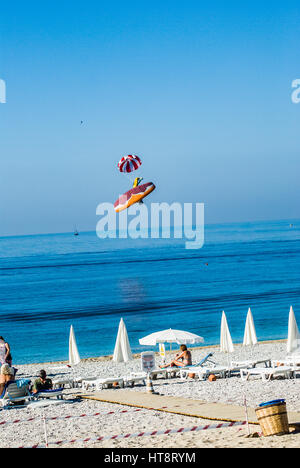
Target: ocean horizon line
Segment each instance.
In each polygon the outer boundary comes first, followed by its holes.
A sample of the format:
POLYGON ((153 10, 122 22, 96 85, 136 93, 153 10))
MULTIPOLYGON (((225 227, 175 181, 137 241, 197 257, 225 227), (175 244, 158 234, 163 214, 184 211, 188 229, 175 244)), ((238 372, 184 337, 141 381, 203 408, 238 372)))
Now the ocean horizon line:
MULTIPOLYGON (((245 225, 266 224, 279 223, 283 223, 300 222, 300 218, 286 218, 282 219, 259 220, 239 221, 232 221, 207 223, 204 226, 205 229, 212 227, 223 226, 233 226, 237 225, 241 226, 245 225)), ((7 239, 32 237, 55 236, 71 235, 74 234, 74 229, 69 231, 51 232, 40 233, 22 234, 16 234, 0 235, 0 239, 7 239)), ((94 230, 83 230, 77 229, 79 234, 90 234, 94 233, 97 237, 96 226, 94 230)), ((171 225, 170 228, 173 229, 181 229, 185 226, 183 224, 177 226, 171 225)), ((190 229, 195 229, 196 225, 193 224, 192 226, 186 226, 190 229)), ((166 226, 159 226, 160 229, 169 228, 166 226)), ((123 232, 122 230, 116 229, 116 232, 123 232)), ((147 231, 151 231, 151 227, 149 227, 147 231)))

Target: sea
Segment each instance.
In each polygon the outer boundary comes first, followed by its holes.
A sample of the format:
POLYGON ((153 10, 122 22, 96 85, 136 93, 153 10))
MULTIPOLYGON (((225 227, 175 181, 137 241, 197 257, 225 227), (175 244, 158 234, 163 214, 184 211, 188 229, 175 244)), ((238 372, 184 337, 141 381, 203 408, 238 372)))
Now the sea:
POLYGON ((226 313, 228 324, 234 343, 242 343, 247 312, 251 308, 259 341, 287 338, 289 309, 293 306, 296 317, 300 318, 300 220, 275 221, 211 225, 205 226, 205 244, 200 250, 185 249, 185 239, 174 239, 99 239, 95 232, 80 232, 78 237, 71 233, 9 237, 0 237, 0 333, 11 346, 14 364, 41 363, 68 359, 69 326, 73 325, 80 357, 87 358, 113 354, 120 319, 123 318, 127 329, 132 352, 136 353, 154 348, 141 347, 139 339, 153 332, 169 328, 189 331, 203 337, 206 346, 219 344, 222 310, 226 313))

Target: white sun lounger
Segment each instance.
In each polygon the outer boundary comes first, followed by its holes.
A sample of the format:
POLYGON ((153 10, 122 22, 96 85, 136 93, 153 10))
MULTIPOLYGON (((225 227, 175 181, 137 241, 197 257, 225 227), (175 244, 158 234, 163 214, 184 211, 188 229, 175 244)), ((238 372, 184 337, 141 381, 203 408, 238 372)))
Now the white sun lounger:
POLYGON ((72 383, 72 387, 74 388, 78 388, 83 386, 82 384, 83 382, 88 383, 89 381, 93 381, 97 380, 98 377, 94 376, 87 376, 85 377, 81 376, 78 376, 74 377, 69 377, 72 383))
POLYGON ((56 366, 52 366, 47 369, 47 374, 54 374, 52 373, 61 374, 65 374, 69 372, 69 373, 74 370, 73 369, 70 365, 65 364, 67 365, 56 366), (61 372, 64 371, 66 372, 61 372))
POLYGON ((60 377, 62 378, 57 378, 52 380, 53 387, 54 389, 66 387, 64 386, 68 385, 70 389, 71 388, 74 388, 74 381, 72 378, 66 377, 60 377))
POLYGON ((123 377, 124 381, 124 386, 126 386, 133 387, 135 384, 140 383, 146 385, 147 373, 143 372, 139 373, 133 373, 133 372, 128 376, 123 377))
POLYGON ((0 401, 3 407, 7 407, 14 404, 15 403, 19 403, 28 401, 33 399, 33 396, 30 394, 29 389, 29 383, 28 385, 24 385, 20 388, 16 382, 9 382, 7 385, 2 398, 1 397, 0 401))
MULTIPOLYGON (((166 379, 167 377, 168 379, 168 368, 160 369, 162 368, 158 368, 150 371, 149 374, 151 379, 156 380, 158 376, 161 376, 166 379)), ((171 369, 170 367, 169 369, 171 369)))
MULTIPOLYGON (((155 380, 159 377, 157 376, 161 376, 165 379, 166 379, 170 376, 168 375, 172 369, 172 373, 173 372, 177 370, 178 372, 179 368, 168 368, 164 369, 158 368, 157 369, 153 369, 153 370, 149 372, 150 379, 155 380)), ((147 377, 147 373, 145 372, 131 372, 130 376, 133 377, 138 377, 142 375, 143 375, 146 380, 147 377)))
POLYGON ((294 356, 290 355, 292 356, 287 356, 287 357, 283 359, 273 360, 272 363, 272 367, 276 367, 284 365, 285 366, 291 366, 296 367, 300 366, 300 357, 298 356, 294 356))
POLYGON ((174 378, 180 375, 180 372, 182 368, 187 368, 185 367, 177 367, 173 366, 175 367, 169 367, 161 369, 156 369, 150 372, 150 378, 154 380, 160 375, 165 379, 169 379, 174 378))
POLYGON ((53 366, 48 368, 48 372, 46 372, 50 375, 52 374, 56 374, 56 375, 52 380, 53 384, 53 388, 62 387, 66 386, 67 384, 70 388, 74 388, 78 386, 78 382, 79 382, 83 379, 80 377, 76 377, 74 368, 69 365, 65 364, 67 365, 53 366), (64 371, 66 372, 61 372, 64 371))
MULTIPOLYGON (((241 368, 243 368, 241 365, 237 366, 233 366, 233 365, 229 367, 216 364, 210 367, 198 366, 184 367, 180 369, 180 377, 184 379, 184 378, 188 378, 188 374, 196 374, 200 380, 205 380, 212 374, 216 375, 222 378, 231 377, 233 374, 240 373, 241 368)), ((244 363, 244 368, 248 368, 245 364, 244 363)))
POLYGON ((205 356, 202 360, 195 364, 188 366, 177 367, 175 366, 171 367, 159 368, 150 371, 150 378, 154 380, 160 375, 165 379, 180 376, 181 371, 182 369, 186 369, 186 370, 190 369, 191 373, 194 368, 202 367, 208 362, 212 365, 216 365, 216 363, 210 359, 213 355, 213 353, 209 353, 209 354, 205 356))
POLYGON ((114 383, 118 383, 121 388, 128 386, 133 387, 135 384, 140 383, 146 384, 147 373, 131 373, 130 375, 121 377, 99 378, 90 378, 82 380, 82 388, 87 390, 91 387, 97 390, 103 390, 101 389, 112 387, 114 383))
POLYGON ((198 366, 192 367, 185 366, 179 367, 174 367, 176 366, 173 367, 161 368, 153 370, 150 373, 150 378, 154 380, 156 380, 158 376, 162 376, 162 378, 167 379, 173 378, 179 376, 180 376, 181 369, 185 369, 188 370, 189 368, 191 373, 193 369, 197 367, 198 369, 198 366))
POLYGON ((122 377, 111 377, 109 378, 100 378, 94 379, 94 378, 83 380, 82 381, 82 388, 86 390, 87 390, 91 387, 97 388, 95 389, 97 390, 101 390, 105 388, 108 388, 113 387, 113 384, 116 383, 122 388, 124 387, 124 378, 122 377))
POLYGON ((296 377, 300 372, 300 360, 299 358, 291 357, 287 357, 287 358, 282 360, 278 360, 272 361, 272 367, 278 368, 287 367, 291 367, 293 372, 293 377, 296 378, 296 377))
POLYGON ((292 367, 293 373, 293 377, 296 378, 296 375, 300 373, 300 366, 294 366, 292 367))
POLYGON ((64 396, 63 389, 59 388, 61 389, 57 389, 45 391, 41 391, 33 395, 33 397, 35 400, 44 399, 53 399, 51 398, 60 399, 64 399, 64 396))
POLYGON ((292 367, 284 366, 279 366, 281 367, 263 368, 241 369, 240 373, 241 379, 241 380, 245 381, 249 380, 250 376, 254 375, 261 377, 263 381, 269 381, 273 378, 280 375, 285 377, 286 378, 290 379, 293 375, 293 369, 292 367))
POLYGON ((261 360, 254 360, 236 361, 232 361, 231 365, 233 366, 231 367, 250 368, 255 368, 260 364, 264 364, 265 367, 271 367, 271 359, 265 359, 261 360))
POLYGON ((198 376, 199 380, 206 380, 211 374, 218 375, 221 377, 226 377, 227 373, 228 375, 229 370, 227 366, 221 366, 215 365, 217 366, 207 367, 201 367, 203 366, 196 367, 192 367, 188 368, 182 367, 180 370, 180 375, 181 379, 188 379, 189 375, 190 374, 194 374, 198 376))

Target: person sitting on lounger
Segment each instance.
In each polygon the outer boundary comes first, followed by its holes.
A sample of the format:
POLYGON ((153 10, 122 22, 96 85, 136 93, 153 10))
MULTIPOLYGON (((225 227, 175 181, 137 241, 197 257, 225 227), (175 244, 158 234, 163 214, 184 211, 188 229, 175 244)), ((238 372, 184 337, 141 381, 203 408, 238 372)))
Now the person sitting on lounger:
POLYGON ((7 383, 15 380, 14 374, 14 370, 7 364, 3 364, 1 367, 0 378, 0 394, 1 396, 3 392, 7 383))
POLYGON ((187 349, 186 345, 181 345, 180 348, 181 353, 177 354, 176 355, 174 360, 173 360, 169 363, 159 367, 162 367, 160 368, 175 367, 185 367, 191 365, 192 365, 192 359, 191 352, 187 349))
POLYGON ((47 378, 47 376, 45 370, 41 370, 38 375, 38 379, 36 379, 33 385, 32 391, 33 393, 37 393, 46 390, 51 390, 53 386, 52 381, 51 379, 47 378))

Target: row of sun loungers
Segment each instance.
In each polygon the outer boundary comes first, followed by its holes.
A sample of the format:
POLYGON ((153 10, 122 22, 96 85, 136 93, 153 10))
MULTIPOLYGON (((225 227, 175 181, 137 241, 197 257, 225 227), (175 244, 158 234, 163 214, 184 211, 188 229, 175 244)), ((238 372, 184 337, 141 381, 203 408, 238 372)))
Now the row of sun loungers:
POLYGON ((290 378, 295 377, 298 372, 300 372, 300 367, 292 366, 285 366, 282 361, 278 361, 272 362, 271 359, 264 359, 232 362, 230 366, 223 365, 218 365, 214 362, 210 360, 211 354, 195 365, 183 367, 157 368, 152 370, 148 373, 144 372, 133 372, 128 376, 119 377, 82 379, 81 384, 82 388, 87 389, 93 388, 100 390, 114 386, 123 388, 127 386, 133 387, 136 384, 145 384, 148 377, 153 381, 160 377, 166 379, 174 377, 179 377, 184 380, 191 376, 200 380, 206 380, 212 374, 222 378, 230 377, 234 375, 240 376, 242 381, 247 381, 252 376, 261 377, 264 381, 268 381, 278 376, 282 376, 286 378, 290 378))
POLYGON ((257 376, 261 377, 263 381, 269 381, 273 378, 277 376, 284 376, 284 377, 289 379, 293 377, 294 373, 293 372, 293 368, 285 366, 278 366, 280 367, 259 368, 245 369, 241 369, 240 373, 241 379, 242 380, 244 381, 249 380, 250 376, 257 376))
MULTIPOLYGON (((273 367, 254 367, 250 368, 246 366, 244 368, 215 365, 216 366, 204 367, 185 367, 172 369, 173 377, 179 377, 183 380, 188 380, 192 373, 192 379, 207 380, 212 374, 220 378, 224 378, 229 377, 235 374, 240 376, 241 380, 245 381, 249 380, 251 376, 261 377, 265 381, 269 381, 275 377, 282 376, 289 379, 295 377, 297 372, 300 372, 300 368, 296 369, 292 367, 285 366, 273 367)), ((97 390, 101 390, 115 386, 120 388, 128 387, 132 387, 136 384, 141 384, 145 385, 148 376, 152 379, 160 376, 163 378, 168 378, 167 375, 169 371, 165 372, 161 372, 161 369, 156 369, 148 374, 143 372, 139 373, 132 373, 128 376, 121 377, 97 378, 83 379, 81 383, 82 388, 86 390, 94 388, 97 390)))
POLYGON ((143 372, 131 372, 129 376, 102 378, 97 377, 83 378, 73 378, 66 377, 53 382, 58 385, 68 384, 73 387, 80 386, 85 389, 93 387, 97 389, 107 388, 116 385, 120 387, 133 386, 139 383, 145 384, 148 376, 151 380, 155 380, 160 377, 166 379, 174 377, 179 377, 186 380, 192 374, 201 380, 206 380, 212 374, 222 378, 238 375, 244 380, 248 380, 253 375, 260 376, 264 380, 270 380, 274 377, 281 375, 287 378, 295 377, 300 370, 300 357, 288 357, 284 360, 276 361, 269 359, 264 359, 241 361, 232 361, 230 366, 217 365, 211 358, 214 354, 210 353, 198 363, 190 366, 178 367, 160 368, 152 369, 149 373, 143 372))
POLYGON ((52 371, 68 370, 68 373, 58 376, 53 379, 53 390, 38 393, 34 395, 30 393, 30 380, 22 379, 7 384, 5 391, 0 399, 0 403, 3 407, 7 407, 11 404, 30 401, 45 398, 51 398, 64 399, 64 386, 72 388, 80 387, 85 390, 95 389, 100 390, 112 387, 132 387, 137 384, 141 384, 146 385, 146 381, 148 377, 154 380, 160 377, 165 379, 175 377, 180 377, 183 381, 191 377, 196 378, 201 381, 209 378, 212 374, 220 378, 226 378, 235 375, 239 375, 242 381, 247 381, 253 376, 260 378, 264 381, 269 381, 274 378, 280 376, 288 379, 295 378, 300 372, 300 356, 289 356, 282 360, 271 361, 270 359, 239 361, 232 362, 230 366, 223 366, 217 364, 211 360, 212 354, 209 354, 197 364, 184 367, 157 368, 152 370, 148 373, 144 372, 132 372, 126 376, 117 377, 113 376, 104 378, 96 377, 76 377, 74 371, 68 366, 64 366, 57 368, 52 368, 52 371))

